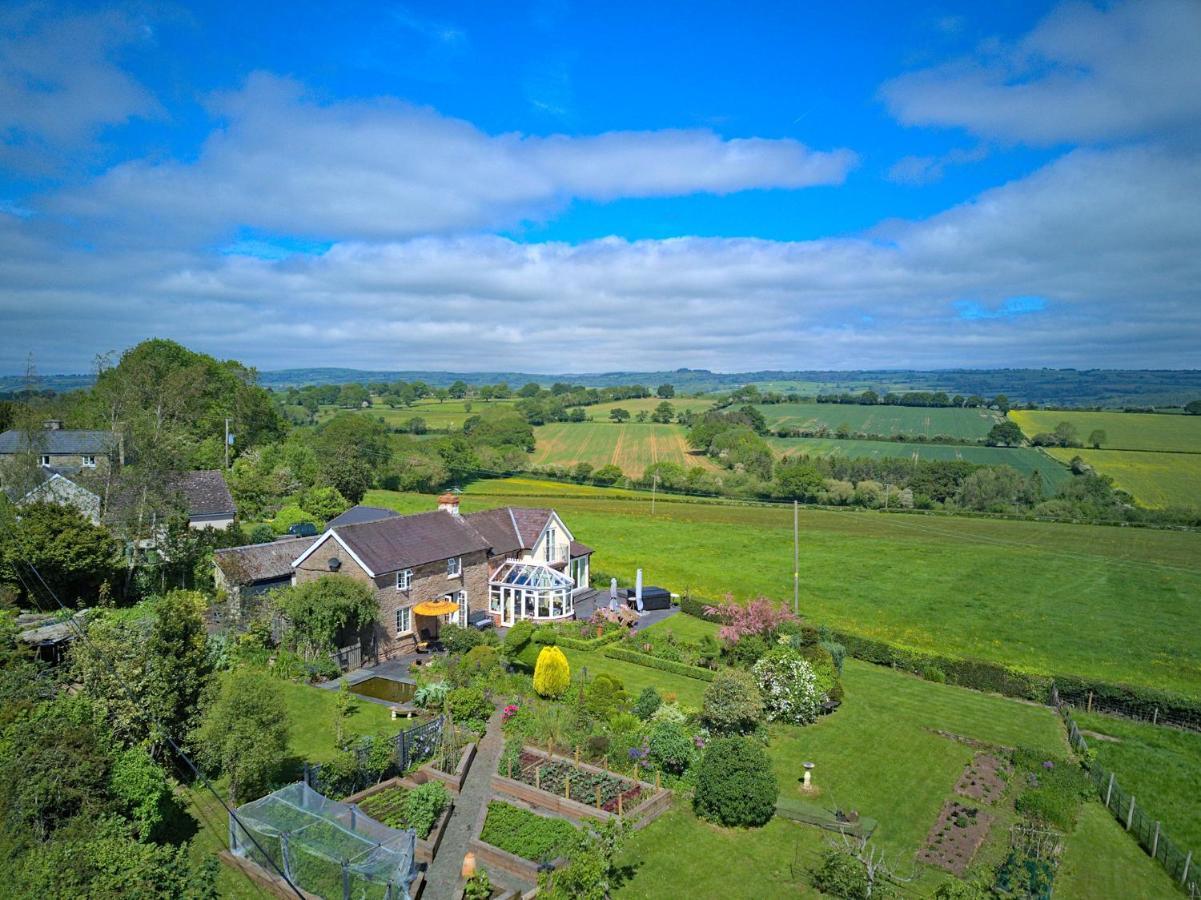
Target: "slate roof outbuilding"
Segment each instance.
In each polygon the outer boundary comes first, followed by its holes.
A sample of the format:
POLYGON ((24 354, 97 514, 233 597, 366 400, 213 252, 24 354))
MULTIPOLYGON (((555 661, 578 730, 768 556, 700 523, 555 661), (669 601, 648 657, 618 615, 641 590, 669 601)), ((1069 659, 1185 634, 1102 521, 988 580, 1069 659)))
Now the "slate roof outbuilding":
MULTIPOLYGON (((104 431, 82 430, 46 429, 37 432, 36 447, 39 453, 62 455, 70 454, 91 455, 100 455, 108 452, 115 445, 115 438, 111 432, 104 431)), ((0 433, 0 454, 14 454, 27 451, 30 446, 25 432, 16 430, 10 430, 0 433)))
POLYGON ((183 496, 189 518, 208 517, 236 516, 237 509, 224 478, 219 470, 201 470, 174 473, 170 482, 171 489, 183 496))
POLYGON ((292 573, 292 562, 313 543, 314 538, 290 538, 268 543, 214 550, 214 561, 232 584, 244 585, 258 582, 288 578, 292 573))
POLYGON ((355 505, 327 523, 326 528, 330 528, 376 521, 383 519, 399 517, 399 513, 389 509, 360 505, 355 505))

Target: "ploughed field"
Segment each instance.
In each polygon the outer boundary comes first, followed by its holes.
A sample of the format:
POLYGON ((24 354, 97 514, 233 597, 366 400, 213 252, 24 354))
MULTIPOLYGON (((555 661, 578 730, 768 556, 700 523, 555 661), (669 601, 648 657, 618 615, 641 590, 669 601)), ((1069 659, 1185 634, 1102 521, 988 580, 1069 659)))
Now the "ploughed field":
POLYGON ((691 452, 686 441, 686 430, 683 426, 647 423, 617 424, 597 421, 582 423, 555 423, 537 427, 535 431, 535 449, 530 462, 536 466, 552 465, 570 467, 580 462, 590 463, 595 469, 610 464, 617 465, 626 475, 639 476, 650 466, 658 462, 673 462, 688 468, 695 466, 714 469, 714 464, 703 454, 691 452))
POLYGON ((1036 471, 1042 476, 1045 492, 1049 495, 1072 477, 1065 465, 1040 450, 1032 448, 1009 448, 963 445, 825 438, 774 438, 768 438, 768 442, 777 455, 842 456, 850 458, 891 458, 928 460, 961 460, 982 465, 1006 465, 1027 476, 1036 471))
MULTIPOLYGON (((1052 674, 1075 674, 1201 695, 1201 632, 1196 627, 1201 585, 1201 535, 1173 531, 873 512, 802 509, 800 513, 800 609, 811 621, 920 650, 987 659, 1052 674)), ((599 579, 611 573, 629 580, 640 566, 648 583, 716 599, 728 592, 740 599, 760 595, 792 601, 792 510, 788 508, 659 498, 652 518, 648 493, 577 487, 561 493, 557 484, 517 479, 475 482, 462 498, 465 511, 509 504, 557 507, 578 539, 596 548, 592 571, 599 579)), ((372 490, 363 502, 410 512, 434 508, 434 497, 372 490)))
POLYGON ((762 414, 773 431, 783 428, 798 428, 813 429, 824 426, 832 432, 845 423, 853 434, 859 432, 889 436, 896 435, 933 437, 939 435, 971 440, 983 438, 1000 419, 997 413, 984 409, 905 407, 900 406, 812 403, 786 403, 782 404, 763 404, 756 407, 762 414))

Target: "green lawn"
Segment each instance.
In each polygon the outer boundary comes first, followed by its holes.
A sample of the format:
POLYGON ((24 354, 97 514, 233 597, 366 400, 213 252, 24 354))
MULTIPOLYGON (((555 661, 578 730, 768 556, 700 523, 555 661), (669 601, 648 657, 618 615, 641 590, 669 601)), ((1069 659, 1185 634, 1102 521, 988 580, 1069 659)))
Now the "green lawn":
POLYGON ((1163 868, 1146 854, 1099 802, 1090 801, 1083 808, 1076 831, 1068 845, 1055 881, 1054 896, 1059 900, 1097 900, 1101 898, 1121 898, 1125 900, 1154 900, 1158 898, 1176 898, 1184 896, 1163 868))
POLYGON ((1129 413, 1110 411, 1094 412, 1090 411, 1016 410, 1008 414, 1028 436, 1043 432, 1052 432, 1060 422, 1068 422, 1076 427, 1079 441, 1085 443, 1094 430, 1103 430, 1106 436, 1100 447, 1107 450, 1139 450, 1201 453, 1201 416, 1129 413))
POLYGON ((832 431, 845 423, 852 433, 859 432, 889 436, 896 435, 921 435, 928 438, 938 435, 968 439, 984 438, 999 419, 999 414, 983 409, 949 408, 926 408, 879 405, 787 403, 760 405, 756 407, 763 415, 772 431, 787 428, 815 429, 824 426, 832 431))
POLYGON ((1096 714, 1079 713, 1074 715, 1099 763, 1116 774, 1118 780, 1154 820, 1161 821, 1164 830, 1176 844, 1201 853, 1201 808, 1198 804, 1198 784, 1201 779, 1201 734, 1096 714))
POLYGON ((1036 448, 1002 448, 971 445, 934 444, 894 441, 877 441, 829 438, 773 438, 767 440, 777 455, 842 456, 849 458, 889 458, 929 460, 961 460, 980 465, 1006 465, 1027 476, 1036 471, 1042 476, 1045 492, 1051 494, 1072 477, 1066 465, 1036 448))
MULTIPOLYGON (((800 510, 800 610, 813 621, 921 650, 978 657, 1052 674, 1075 674, 1165 688, 1201 697, 1201 634, 1195 627, 1197 600, 1201 595, 1201 534, 1143 529, 847 511, 800 510)), ((647 583, 718 599, 728 591, 739 599, 760 595, 792 601, 792 510, 787 508, 658 499, 653 518, 647 501, 596 490, 596 496, 555 496, 555 485, 548 482, 545 495, 524 494, 520 499, 490 493, 495 481, 470 486, 462 499, 465 512, 510 503, 557 508, 577 538, 595 548, 593 571, 632 580, 636 567, 643 567, 647 583)), ((364 501, 409 512, 435 508, 434 497, 372 491, 364 501)))
MULTIPOLYGON (((915 854, 974 751, 966 745, 934 733, 938 729, 989 742, 1037 747, 1060 756, 1067 751, 1064 732, 1055 714, 1044 708, 937 684, 851 660, 844 673, 847 700, 839 711, 809 727, 773 726, 769 754, 784 793, 795 792, 804 761, 815 762, 814 781, 823 791, 817 803, 857 810, 881 823, 872 840, 899 873, 916 878, 903 895, 924 897, 947 875, 915 862, 915 854)), ((685 872, 689 896, 748 898, 797 896, 830 836, 818 829, 777 818, 761 829, 725 829, 697 820, 685 798, 666 815, 632 837, 623 860, 633 874, 617 894, 622 897, 678 898, 685 872)), ((1060 897, 1087 897, 1086 889, 1102 887, 1108 891, 1090 896, 1159 896, 1165 877, 1119 828, 1110 828, 1099 805, 1087 806, 1080 830, 1068 843, 1071 865, 1060 897), (1074 861, 1091 854, 1105 854, 1106 864, 1088 871, 1074 861)), ((574 674, 582 667, 619 676, 633 696, 646 682, 683 697, 696 695, 690 679, 587 653, 570 653, 574 674)), ((984 864, 999 862, 1007 846, 1007 829, 1014 815, 999 807, 991 838, 976 859, 984 864)), ((680 615, 654 628, 673 628, 683 636, 695 636, 714 626, 680 615)))

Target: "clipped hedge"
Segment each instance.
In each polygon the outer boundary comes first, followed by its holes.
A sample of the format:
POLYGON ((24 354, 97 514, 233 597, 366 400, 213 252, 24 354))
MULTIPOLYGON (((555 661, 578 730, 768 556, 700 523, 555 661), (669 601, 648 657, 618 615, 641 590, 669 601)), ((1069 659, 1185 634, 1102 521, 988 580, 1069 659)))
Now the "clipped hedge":
POLYGON ((605 634, 598 638, 588 639, 581 639, 558 635, 550 629, 540 629, 533 634, 533 642, 543 645, 554 645, 564 648, 585 651, 592 651, 622 639, 627 632, 623 629, 614 630, 605 634))
POLYGON ((707 614, 705 608, 711 606, 717 606, 717 602, 693 597, 685 593, 680 599, 679 604, 680 612, 714 623, 721 624, 722 620, 719 616, 707 614))
POLYGON ((715 671, 668 660, 664 660, 650 655, 617 647, 610 646, 603 651, 606 656, 628 662, 708 682, 713 680, 716 675, 715 671))
MULTIPOLYGON (((828 636, 844 646, 847 655, 864 661, 896 668, 927 678, 980 691, 1048 703, 1052 684, 1056 685, 1062 701, 1081 708, 1086 707, 1091 692, 1093 710, 1140 718, 1166 720, 1177 726, 1201 731, 1201 700, 1155 688, 1113 683, 1074 675, 1052 675, 1022 670, 991 661, 951 656, 905 648, 843 631, 831 630, 828 636)), ((681 603, 682 612, 710 621, 714 618, 704 615, 705 601, 686 598, 681 603)))

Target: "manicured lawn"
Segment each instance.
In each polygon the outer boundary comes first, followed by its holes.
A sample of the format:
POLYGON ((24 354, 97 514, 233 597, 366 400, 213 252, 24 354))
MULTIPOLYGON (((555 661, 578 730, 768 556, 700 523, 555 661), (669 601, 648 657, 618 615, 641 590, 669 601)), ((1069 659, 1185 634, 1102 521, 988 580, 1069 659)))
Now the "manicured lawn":
MULTIPOLYGON (((1195 627, 1196 598, 1201 595, 1201 534, 1142 529, 846 511, 800 510, 800 609, 812 621, 922 650, 978 657, 1053 674, 1078 674, 1201 695, 1201 634, 1195 627)), ((760 595, 792 602, 792 510, 787 508, 658 499, 652 518, 649 501, 624 495, 556 496, 551 482, 542 496, 509 497, 489 494, 496 481, 470 485, 462 501, 465 512, 509 503, 557 507, 578 539, 596 548, 592 571, 632 579, 636 567, 643 567, 647 583, 718 599, 728 592, 740 599, 760 595)), ((434 497, 371 491, 366 502, 410 512, 435 508, 434 497)))
POLYGON ((1105 439, 1101 445, 1102 449, 1119 450, 1184 451, 1201 454, 1201 416, 1115 412, 1032 410, 1011 411, 1008 416, 1015 421, 1029 437, 1040 432, 1053 432, 1058 423, 1067 422, 1075 426, 1080 442, 1085 444, 1093 430, 1105 431, 1105 439))
POLYGON ((778 455, 841 456, 852 458, 889 458, 931 460, 960 460, 983 465, 1006 465, 1027 476, 1037 471, 1043 479, 1044 491, 1049 496, 1072 477, 1068 468, 1056 459, 1035 448, 1003 448, 972 445, 939 444, 896 441, 880 441, 828 438, 772 438, 767 441, 778 455))
MULTIPOLYGON (((1201 507, 1201 453, 1172 453, 1162 452, 1052 448, 1048 453, 1068 463, 1072 457, 1078 456, 1100 473, 1111 476, 1118 487, 1130 493, 1140 505, 1153 508, 1180 507, 1201 507)), ((1169 418, 1186 418, 1180 415, 1169 418)))
POLYGON ((933 437, 939 435, 965 439, 983 438, 1000 419, 997 413, 983 409, 951 408, 927 408, 873 405, 799 403, 762 404, 756 407, 762 414, 773 431, 783 428, 815 429, 823 425, 833 431, 843 424, 848 425, 851 433, 860 432, 888 436, 897 435, 933 437))
POLYGON ((1136 802, 1155 820, 1161 821, 1164 830, 1176 844, 1201 853, 1201 807, 1198 802, 1198 785, 1201 780, 1201 734, 1096 714, 1078 713, 1075 717, 1099 763, 1116 774, 1119 783, 1136 797, 1136 802), (1114 740, 1104 740, 1086 732, 1094 732, 1114 740))

